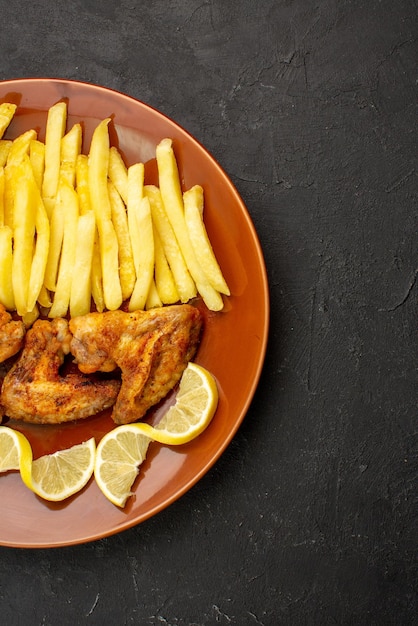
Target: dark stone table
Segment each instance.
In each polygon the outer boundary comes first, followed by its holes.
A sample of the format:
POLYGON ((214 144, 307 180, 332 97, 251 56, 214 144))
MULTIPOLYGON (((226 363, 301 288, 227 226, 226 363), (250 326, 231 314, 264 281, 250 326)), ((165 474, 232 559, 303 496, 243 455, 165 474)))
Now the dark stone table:
POLYGON ((243 0, 186 0, 138 2, 131 0, 33 0, 27 4, 11 0, 1 4, 0 79, 49 76, 82 80, 114 88, 148 103, 177 121, 204 144, 229 174, 247 206, 263 246, 271 293, 271 330, 264 371, 248 415, 226 453, 193 489, 165 511, 131 530, 90 544, 47 550, 0 548, 0 616, 3 625, 116 624, 188 626, 231 625, 408 625, 416 620, 416 422, 415 369, 416 352, 417 200, 417 8, 415 0, 243 0))

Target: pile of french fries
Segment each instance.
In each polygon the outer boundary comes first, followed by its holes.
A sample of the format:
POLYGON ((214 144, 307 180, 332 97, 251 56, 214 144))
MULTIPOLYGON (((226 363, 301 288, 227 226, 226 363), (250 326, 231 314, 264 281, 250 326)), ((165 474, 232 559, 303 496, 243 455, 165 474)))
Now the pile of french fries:
POLYGON ((223 295, 231 294, 210 244, 203 218, 203 188, 198 184, 182 193, 178 168, 171 140, 164 137, 156 148, 158 186, 144 184, 144 163, 138 162, 127 167, 118 149, 109 143, 109 118, 102 120, 94 130, 88 155, 82 154, 82 125, 76 122, 67 132, 67 103, 59 102, 48 110, 45 142, 39 141, 35 130, 28 130, 12 141, 2 138, 15 114, 16 106, 9 103, 0 104, 0 301, 9 311, 16 311, 28 326, 42 313, 52 318, 87 314, 93 307, 99 312, 118 309, 127 300, 130 311, 189 301, 199 293, 209 310, 218 311, 223 308, 223 295))

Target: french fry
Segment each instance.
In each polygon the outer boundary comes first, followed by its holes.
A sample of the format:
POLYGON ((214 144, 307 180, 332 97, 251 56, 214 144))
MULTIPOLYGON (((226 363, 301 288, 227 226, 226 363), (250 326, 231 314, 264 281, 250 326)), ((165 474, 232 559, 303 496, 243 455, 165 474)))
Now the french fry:
POLYGON ((120 195, 126 205, 128 202, 128 177, 127 168, 120 153, 116 147, 112 145, 109 152, 109 163, 108 174, 109 178, 116 188, 120 195))
POLYGON ((48 316, 52 318, 64 317, 67 313, 69 307, 74 264, 76 256, 78 215, 78 197, 73 187, 64 178, 60 182, 60 196, 65 209, 63 241, 55 292, 52 305, 48 316))
POLYGON ((0 166, 0 226, 4 226, 4 199, 5 181, 4 168, 0 166))
POLYGON ((43 285, 38 296, 38 301, 39 305, 43 308, 48 309, 51 307, 52 303, 49 292, 44 285, 43 285))
POLYGON ((153 230, 154 240, 155 266, 154 274, 156 289, 162 304, 172 304, 180 300, 172 272, 168 264, 161 239, 157 229, 154 224, 153 230))
POLYGON ((119 266, 119 274, 123 300, 127 300, 132 295, 136 280, 136 275, 133 257, 127 217, 125 206, 122 199, 113 183, 109 181, 108 186, 111 209, 112 220, 115 230, 118 242, 119 266))
POLYGON ((50 232, 50 226, 47 214, 37 185, 29 161, 27 161, 26 168, 28 171, 29 184, 33 195, 35 208, 35 224, 36 238, 35 249, 33 255, 29 280, 27 303, 27 313, 31 312, 35 307, 39 294, 42 289, 49 250, 50 232))
POLYGON ((15 104, 9 103, 4 103, 0 104, 0 139, 4 134, 13 118, 17 107, 15 104))
POLYGON ((149 199, 146 197, 141 199, 140 205, 136 214, 136 231, 130 231, 131 240, 138 243, 136 259, 136 282, 130 299, 129 306, 129 311, 144 310, 154 274, 154 250, 153 227, 149 199))
POLYGON ((46 125, 45 146, 45 168, 42 187, 42 194, 48 215, 50 215, 54 204, 58 188, 61 157, 61 140, 64 135, 67 121, 67 106, 65 102, 59 102, 51 107, 48 112, 46 125))
POLYGON ((45 270, 44 283, 47 289, 51 291, 55 291, 60 257, 61 253, 64 234, 65 211, 66 211, 63 196, 61 192, 65 181, 61 181, 59 186, 55 202, 50 217, 50 242, 47 262, 45 270))
POLYGON ((160 237, 166 257, 174 278, 178 294, 181 302, 186 302, 196 296, 196 287, 188 269, 173 230, 167 216, 162 200, 159 188, 155 186, 145 185, 144 191, 150 202, 153 222, 160 237))
POLYGON ((45 162, 45 144, 37 139, 33 139, 30 143, 29 150, 29 156, 32 167, 33 172, 37 186, 41 191, 44 172, 45 162))
POLYGON ((178 167, 170 139, 163 139, 156 148, 156 154, 160 188, 164 206, 188 268, 196 284, 197 289, 209 310, 218 311, 223 308, 223 301, 221 295, 211 285, 205 275, 197 259, 191 243, 184 216, 184 209, 178 167))
POLYGON ((154 308, 161 307, 163 304, 159 296, 155 281, 152 279, 151 283, 146 302, 145 309, 148 310, 154 308))
POLYGON ((203 212, 204 200, 203 189, 200 185, 196 185, 183 193, 185 219, 193 249, 203 271, 213 288, 226 295, 230 295, 230 291, 219 266, 207 233, 203 218, 203 212))
POLYGON ((88 156, 79 153, 76 163, 76 188, 79 200, 79 206, 80 216, 92 209, 90 199, 89 191, 88 156))
POLYGON ((12 229, 8 226, 1 226, 0 229, 0 302, 9 310, 15 310, 15 305, 12 280, 12 269, 13 257, 12 240, 13 234, 12 229))
POLYGON ((16 186, 14 210, 15 224, 13 232, 14 245, 13 250, 12 277, 13 291, 17 313, 22 316, 27 313, 27 304, 28 288, 31 269, 35 230, 36 200, 33 195, 33 191, 30 184, 30 180, 25 175, 23 164, 16 167, 16 175, 19 176, 19 184, 16 186))
POLYGON ((70 313, 71 317, 88 314, 91 308, 91 273, 94 245, 94 241, 96 229, 95 216, 92 210, 78 217, 77 232, 76 236, 77 242, 76 244, 77 250, 73 271, 73 276, 71 284, 70 301, 70 313))
POLYGON ((37 139, 37 134, 35 130, 32 129, 25 132, 20 135, 13 141, 8 154, 7 161, 7 166, 17 164, 23 159, 24 155, 27 155, 29 152, 31 141, 37 139))
POLYGON ((111 118, 107 118, 99 123, 94 132, 91 143, 89 157, 89 188, 91 205, 95 213, 99 236, 104 302, 107 309, 112 310, 118 309, 122 303, 122 293, 119 276, 118 243, 114 227, 111 218, 111 208, 108 190, 107 182, 109 155, 109 140, 108 125, 111 118))
POLYGON ((99 312, 103 312, 105 308, 103 289, 102 273, 100 249, 98 230, 96 229, 93 252, 91 275, 91 288, 93 300, 97 311, 99 312))
POLYGON ((137 239, 133 238, 133 233, 137 233, 137 228, 136 217, 140 209, 141 200, 144 198, 144 165, 141 163, 135 163, 128 168, 127 177, 128 186, 127 191, 127 210, 128 226, 130 234, 133 258, 135 270, 137 270, 139 262, 139 249, 140 245, 137 239))
POLYGON ((3 167, 6 165, 7 160, 10 149, 12 144, 11 140, 0 139, 0 166, 3 167))
POLYGON ((28 328, 32 326, 35 321, 39 318, 39 309, 37 305, 31 310, 31 311, 22 316, 22 320, 24 324, 25 327, 28 328))
POLYGON ((75 186, 76 172, 76 164, 78 155, 81 153, 82 137, 82 129, 81 124, 77 123, 72 126, 72 128, 61 138, 61 152, 60 177, 65 177, 71 185, 75 186))

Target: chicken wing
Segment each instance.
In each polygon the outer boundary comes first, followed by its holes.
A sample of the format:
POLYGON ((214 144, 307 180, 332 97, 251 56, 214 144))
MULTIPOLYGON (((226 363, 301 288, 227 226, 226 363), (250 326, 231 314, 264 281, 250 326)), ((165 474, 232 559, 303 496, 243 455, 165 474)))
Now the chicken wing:
POLYGON ((110 311, 103 313, 93 313, 74 318, 70 322, 70 329, 73 335, 71 350, 81 371, 87 373, 98 371, 108 372, 120 367, 122 380, 121 388, 112 413, 112 417, 116 424, 132 423, 143 417, 147 410, 166 396, 179 380, 187 364, 194 356, 199 341, 202 324, 201 314, 194 306, 184 304, 128 313, 121 311, 110 311))
POLYGON ((25 327, 22 321, 13 321, 11 315, 6 310, 4 306, 0 303, 0 363, 14 355, 20 350, 23 344, 25 333, 25 327))
POLYGON ((1 392, 0 403, 5 414, 10 418, 35 423, 59 423, 87 417, 97 413, 114 404, 120 387, 120 380, 98 380, 92 379, 78 372, 64 376, 60 376, 59 369, 69 351, 71 339, 67 320, 57 318, 52 321, 38 320, 27 333, 22 353, 20 357, 5 376, 1 392))

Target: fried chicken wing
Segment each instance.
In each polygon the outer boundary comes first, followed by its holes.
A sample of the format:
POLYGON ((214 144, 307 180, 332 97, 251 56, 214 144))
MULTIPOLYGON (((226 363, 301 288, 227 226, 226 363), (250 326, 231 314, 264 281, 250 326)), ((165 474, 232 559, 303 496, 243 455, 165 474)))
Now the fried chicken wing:
POLYGON ((122 385, 111 415, 116 424, 132 423, 143 417, 147 410, 166 396, 179 380, 187 364, 194 356, 199 341, 202 324, 201 314, 194 306, 184 304, 128 313, 121 311, 110 311, 103 313, 93 313, 74 318, 70 322, 70 329, 73 335, 71 350, 81 371, 87 373, 98 371, 108 372, 120 367, 122 377, 122 385))
POLYGON ((11 315, 6 310, 4 306, 0 303, 0 363, 14 355, 20 350, 23 344, 25 333, 25 327, 22 321, 13 321, 11 315))
POLYGON ((52 321, 38 320, 27 333, 22 353, 20 357, 5 376, 1 392, 0 403, 5 414, 14 419, 35 423, 59 423, 87 417, 97 413, 114 404, 120 387, 120 380, 94 380, 78 372, 64 376, 60 376, 59 369, 69 351, 72 337, 69 331, 67 320, 57 318, 52 321))

